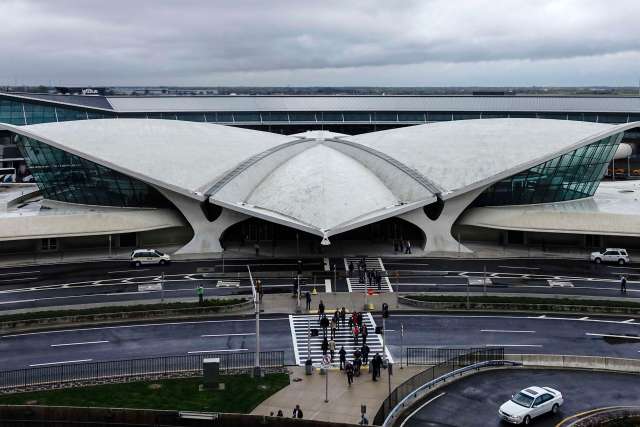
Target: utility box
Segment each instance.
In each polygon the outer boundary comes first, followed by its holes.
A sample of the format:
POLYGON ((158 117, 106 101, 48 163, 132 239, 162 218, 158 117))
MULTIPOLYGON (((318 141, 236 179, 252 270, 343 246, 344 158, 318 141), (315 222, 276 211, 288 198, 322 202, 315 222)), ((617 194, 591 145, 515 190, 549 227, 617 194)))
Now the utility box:
POLYGON ((220 358, 204 358, 203 361, 203 381, 205 388, 213 389, 217 389, 219 385, 220 369, 220 358))

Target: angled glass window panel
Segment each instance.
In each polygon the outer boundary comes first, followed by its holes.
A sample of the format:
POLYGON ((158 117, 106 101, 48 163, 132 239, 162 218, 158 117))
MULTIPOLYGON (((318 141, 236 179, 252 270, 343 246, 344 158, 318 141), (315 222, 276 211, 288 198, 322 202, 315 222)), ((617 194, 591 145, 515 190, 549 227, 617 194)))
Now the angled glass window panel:
POLYGON ((177 113, 177 119, 182 121, 199 122, 204 122, 205 118, 204 113, 177 113))
POLYGON ((567 115, 567 119, 569 120, 578 121, 584 121, 584 114, 582 113, 568 113, 567 115))
POLYGON ((591 122, 595 122, 599 119, 598 118, 597 114, 593 113, 584 113, 583 116, 583 120, 586 121, 591 122))
MULTIPOLYGON (((227 112, 217 112, 216 121, 222 123, 233 123, 234 119, 233 117, 233 113, 227 112)), ((209 122, 209 117, 207 114, 207 118, 209 122)))
POLYGON ((87 115, 86 111, 55 107, 56 111, 58 122, 66 121, 83 120, 87 120, 87 115))
POLYGON ((482 112, 482 118, 490 119, 491 118, 508 118, 509 116, 509 114, 505 112, 504 113, 498 112, 482 112))
POLYGON ((144 119, 148 118, 147 113, 121 113, 120 116, 122 118, 133 118, 144 119))
POLYGON ((300 122, 316 122, 316 116, 320 121, 323 113, 305 112, 290 112, 289 117, 291 121, 300 122))
POLYGON ((163 113, 161 112, 149 112, 151 113, 147 113, 146 118, 151 119, 163 119, 163 113))
POLYGON ((260 114, 262 114, 262 121, 277 122, 285 122, 285 123, 289 121, 289 116, 287 112, 265 112, 260 114))
POLYGON ((430 121, 451 121, 452 119, 452 113, 450 112, 429 112, 427 116, 427 120, 430 121))
POLYGON ((509 115, 510 118, 537 118, 537 114, 533 112, 510 112, 509 115))
POLYGON ((176 120, 177 118, 177 114, 172 112, 163 112, 162 115, 162 119, 167 120, 176 120))
POLYGON ((601 123, 610 123, 615 124, 626 123, 629 117, 625 114, 599 114, 598 118, 598 122, 601 123))
POLYGON ((398 120, 397 113, 395 112, 375 112, 374 115, 374 120, 378 122, 397 122, 398 120))
POLYGON ((401 122, 415 122, 424 123, 425 121, 425 113, 421 112, 398 112, 398 120, 401 122))
POLYGON ((252 122, 250 123, 260 122, 261 120, 260 114, 257 112, 238 112, 234 113, 234 121, 237 122, 252 122))
POLYGON ((206 122, 215 123, 218 121, 216 112, 206 112, 205 115, 206 122))
POLYGON ((341 112, 323 112, 322 115, 322 121, 325 122, 342 122, 343 120, 343 116, 341 112))
POLYGON ((565 113, 549 112, 543 112, 541 113, 537 113, 537 118, 547 119, 566 120, 567 118, 567 114, 565 113))
POLYGON ((476 119, 480 119, 480 113, 474 113, 471 112, 467 113, 453 113, 453 120, 459 120, 476 119))
POLYGON ((371 118, 368 112, 345 112, 343 113, 344 121, 347 122, 370 122, 371 118))

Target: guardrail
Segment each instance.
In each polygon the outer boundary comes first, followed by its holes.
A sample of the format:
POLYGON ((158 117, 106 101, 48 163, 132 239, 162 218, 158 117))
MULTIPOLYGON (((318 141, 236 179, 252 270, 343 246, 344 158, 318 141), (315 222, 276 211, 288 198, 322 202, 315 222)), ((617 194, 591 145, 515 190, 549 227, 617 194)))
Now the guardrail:
POLYGON ((488 351, 491 349, 483 348, 447 348, 433 347, 421 348, 410 347, 406 349, 405 358, 406 366, 419 365, 434 365, 457 358, 472 352, 475 354, 479 354, 484 351, 488 351))
POLYGON ((460 349, 462 354, 455 355, 450 359, 429 368, 413 376, 395 388, 383 402, 375 416, 373 424, 378 425, 383 425, 390 416, 395 413, 396 409, 402 402, 406 402, 408 397, 416 396, 417 391, 425 388, 428 384, 448 378, 451 373, 465 367, 475 365, 479 363, 488 362, 496 363, 504 361, 504 348, 484 348, 480 350, 466 349, 460 349))
MULTIPOLYGON (((10 392, 25 388, 50 385, 54 384, 58 387, 71 383, 75 384, 110 379, 142 378, 153 376, 188 373, 198 374, 202 372, 202 362, 204 358, 220 358, 220 368, 221 372, 248 369, 255 367, 256 356, 255 352, 243 352, 241 353, 207 353, 135 359, 68 364, 36 367, 7 371, 0 371, 0 391, 10 392)), ((260 352, 260 365, 264 368, 284 368, 284 351, 260 352)))

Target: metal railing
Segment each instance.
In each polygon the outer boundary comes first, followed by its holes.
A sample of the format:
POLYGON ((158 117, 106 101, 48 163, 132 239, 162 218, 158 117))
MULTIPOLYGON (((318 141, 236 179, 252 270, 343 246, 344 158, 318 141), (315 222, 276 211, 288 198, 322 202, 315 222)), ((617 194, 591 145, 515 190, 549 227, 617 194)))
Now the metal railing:
POLYGON ((482 348, 435 348, 431 347, 427 348, 418 348, 410 347, 406 349, 405 356, 405 360, 406 366, 419 365, 436 365, 470 353, 479 354, 490 349, 484 347, 482 348))
MULTIPOLYGON (((256 352, 242 352, 240 353, 206 353, 148 358, 82 363, 76 363, 37 367, 7 371, 0 371, 0 390, 6 391, 29 387, 56 384, 88 382, 99 380, 187 373, 202 373, 203 358, 219 358, 221 372, 237 370, 250 369, 254 367, 256 359, 256 352)), ((260 365, 265 368, 280 368, 284 366, 284 351, 260 352, 260 365)))
MULTIPOLYGON (((423 386, 441 378, 446 378, 447 374, 451 373, 462 368, 484 362, 492 362, 504 360, 504 348, 484 348, 480 349, 447 349, 450 350, 457 350, 459 353, 450 358, 439 363, 415 375, 396 387, 383 402, 375 416, 373 423, 375 425, 383 425, 387 418, 398 404, 423 386)), ((434 350, 444 350, 442 349, 431 349, 434 350)))

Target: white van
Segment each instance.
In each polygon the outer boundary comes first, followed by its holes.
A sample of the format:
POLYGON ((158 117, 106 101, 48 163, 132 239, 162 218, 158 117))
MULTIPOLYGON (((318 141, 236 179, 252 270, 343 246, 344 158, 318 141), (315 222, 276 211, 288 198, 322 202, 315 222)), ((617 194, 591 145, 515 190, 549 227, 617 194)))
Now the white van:
POLYGON ((630 262, 630 258, 627 253, 626 249, 616 248, 607 248, 598 252, 592 252, 590 256, 590 261, 599 264, 603 262, 608 262, 617 263, 620 265, 628 264, 630 262))
POLYGON ((138 249, 133 251, 131 255, 130 260, 131 265, 138 267, 142 265, 149 264, 164 265, 170 263, 171 259, 169 255, 154 249, 138 249))

